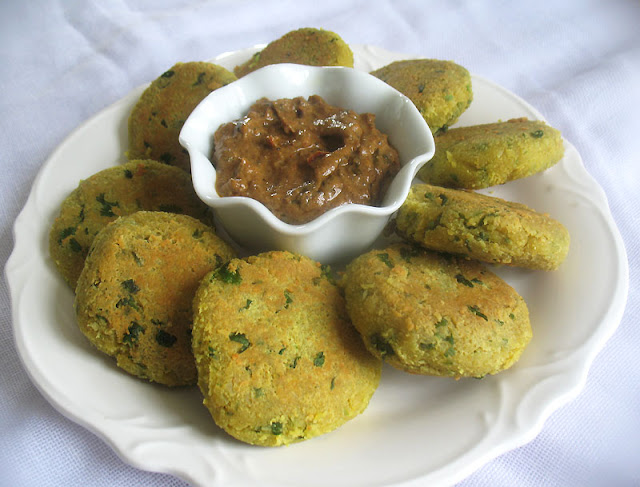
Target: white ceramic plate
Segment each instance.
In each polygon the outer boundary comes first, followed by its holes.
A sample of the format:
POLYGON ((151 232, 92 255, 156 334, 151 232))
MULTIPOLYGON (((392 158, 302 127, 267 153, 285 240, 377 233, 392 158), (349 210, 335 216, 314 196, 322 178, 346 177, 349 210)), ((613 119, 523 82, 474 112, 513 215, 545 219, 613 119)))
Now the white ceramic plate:
MULTIPOLYGON (((534 438, 549 415, 580 392, 592 361, 621 320, 628 289, 628 269, 624 247, 601 188, 586 172, 578 152, 567 141, 565 158, 549 171, 487 191, 549 213, 568 227, 573 242, 568 256, 559 271, 545 272, 501 268, 496 271, 522 294, 529 306, 535 338, 512 370, 480 380, 455 380, 408 375, 385 366, 381 384, 365 413, 330 434, 285 448, 259 448, 236 442, 216 427, 202 403, 198 388, 172 390, 142 382, 117 369, 112 360, 95 351, 75 325, 72 291, 61 280, 48 256, 48 231, 62 201, 81 179, 121 161, 127 144, 126 127, 128 113, 145 87, 140 87, 78 128, 54 152, 38 174, 25 207, 15 222, 15 248, 5 268, 12 299, 13 324, 17 348, 32 381, 60 412, 102 437, 126 462, 143 469, 171 473, 195 485, 236 486, 406 486, 450 484, 460 480, 491 459, 534 438)), ((504 89, 484 79, 473 76, 474 101, 459 121, 460 126, 516 117, 543 118, 534 108, 504 89)), ((353 46, 357 69, 370 70, 406 56, 367 46, 353 46)), ((219 56, 213 61, 231 68, 255 52, 255 48, 219 56)))

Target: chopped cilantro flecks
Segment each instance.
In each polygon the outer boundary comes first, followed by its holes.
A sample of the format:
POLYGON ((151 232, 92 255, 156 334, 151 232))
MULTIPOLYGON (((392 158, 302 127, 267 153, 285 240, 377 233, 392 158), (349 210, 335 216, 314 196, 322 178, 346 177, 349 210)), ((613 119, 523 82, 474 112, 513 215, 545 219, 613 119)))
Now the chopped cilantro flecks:
POLYGON ((217 352, 216 351, 213 347, 209 346, 208 349, 207 354, 210 358, 214 358, 217 356, 217 352))
POLYGON ((133 251, 131 252, 135 263, 139 266, 143 266, 144 264, 143 260, 133 251))
POLYGON ((436 328, 437 328, 449 325, 447 319, 443 317, 440 321, 435 324, 436 328))
POLYGON ((544 133, 544 131, 542 130, 537 130, 535 131, 530 133, 530 136, 534 138, 539 138, 543 137, 544 133))
POLYGON ((332 269, 329 265, 323 264, 321 266, 321 276, 325 278, 331 283, 335 283, 335 280, 332 269))
POLYGON ((172 347, 175 343, 177 341, 177 337, 161 329, 157 331, 155 338, 157 343, 162 346, 168 348, 172 347))
POLYGON ((133 177, 133 172, 131 170, 127 169, 125 169, 124 172, 125 177, 128 179, 132 179, 133 177))
POLYGON ((458 282, 468 287, 474 288, 474 284, 483 285, 483 283, 480 279, 476 278, 472 278, 471 280, 468 280, 465 276, 460 273, 455 276, 455 277, 457 281, 458 282))
POLYGON ((300 358, 299 356, 296 356, 292 362, 289 366, 290 368, 295 369, 297 366, 298 362, 300 358))
POLYGON ((383 337, 379 334, 375 333, 369 337, 369 341, 372 347, 376 349, 380 354, 382 358, 389 356, 396 354, 395 353, 390 343, 383 337))
POLYGON ((251 299, 247 299, 245 305, 239 309, 239 311, 248 310, 252 303, 252 301, 251 299))
POLYGON ((139 291, 139 287, 138 287, 133 279, 129 279, 122 282, 121 285, 125 290, 132 294, 134 294, 138 292, 139 291))
POLYGON ((119 202, 110 202, 105 199, 105 194, 101 193, 96 197, 96 201, 101 204, 100 212, 100 216, 113 217, 117 216, 113 211, 113 207, 119 207, 119 202))
POLYGON ((70 236, 75 235, 76 229, 75 227, 68 227, 60 231, 58 242, 60 244, 62 244, 62 241, 66 239, 66 238, 70 236))
POLYGON ((377 254, 377 257, 386 265, 390 268, 393 268, 394 266, 390 259, 389 254, 385 252, 386 253, 381 253, 377 254))
POLYGON ((334 377, 336 376, 332 377, 330 384, 330 390, 332 390, 336 387, 335 386, 336 377, 334 377))
POLYGON ((229 340, 239 343, 241 346, 237 353, 242 353, 246 350, 251 346, 251 343, 246 337, 243 333, 232 332, 229 336, 229 340))
POLYGON ((138 339, 140 334, 145 332, 145 328, 137 323, 138 322, 133 321, 128 329, 128 333, 123 336, 123 343, 132 345, 136 343, 138 339))
POLYGON ((291 296, 291 293, 287 290, 284 291, 285 300, 285 304, 284 308, 287 309, 288 309, 289 305, 290 304, 294 301, 293 300, 291 296))
POLYGON ((439 213, 435 220, 433 220, 426 225, 424 229, 428 231, 433 230, 439 226, 441 222, 442 217, 442 213, 439 213))
POLYGON ((441 201, 441 205, 443 206, 447 203, 448 199, 448 197, 443 193, 442 192, 439 196, 439 197, 441 201))
POLYGON ((325 357, 323 352, 321 350, 315 357, 313 361, 314 366, 318 367, 322 367, 324 365, 325 361, 325 357))
POLYGON ((281 422, 272 422, 270 427, 272 435, 279 435, 283 433, 283 426, 281 422))
POLYGON ((423 342, 419 343, 419 348, 424 351, 431 350, 435 349, 435 343, 426 343, 423 342))
POLYGON ((206 77, 206 73, 204 72, 199 72, 198 75, 197 79, 193 84, 192 86, 196 86, 202 84, 204 81, 206 77))
POLYGON ((474 285, 471 280, 466 279, 464 275, 460 274, 457 274, 455 277, 457 282, 462 284, 473 289, 474 285))
POLYGON ((124 306, 127 306, 139 311, 139 307, 135 300, 134 300, 132 296, 128 296, 120 299, 116 304, 116 308, 120 308, 124 306))
POLYGON ((204 230, 200 229, 196 229, 193 233, 192 236, 194 239, 198 239, 202 238, 203 234, 204 234, 204 230))
POLYGON ((483 313, 480 310, 476 305, 470 306, 472 305, 468 305, 467 308, 474 314, 480 317, 486 321, 488 321, 488 317, 483 313))
POLYGON ((168 70, 162 74, 161 77, 164 78, 169 78, 171 77, 176 73, 172 70, 168 70))
POLYGON ((413 247, 401 247, 400 250, 401 257, 407 262, 410 263, 411 259, 416 256, 420 255, 420 251, 417 248, 413 247))
POLYGON ((82 251, 82 247, 75 238, 71 238, 68 243, 70 248, 73 252, 79 253, 82 251))
POLYGON ((451 335, 450 335, 443 339, 450 344, 449 348, 444 352, 445 357, 450 357, 454 355, 455 355, 454 340, 453 336, 451 335))
POLYGON ((242 279, 237 269, 234 271, 229 268, 229 264, 227 263, 218 268, 213 274, 213 278, 220 280, 228 284, 241 284, 242 279))
POLYGON ((107 318, 101 315, 96 315, 96 319, 97 319, 104 323, 108 325, 109 322, 107 318))

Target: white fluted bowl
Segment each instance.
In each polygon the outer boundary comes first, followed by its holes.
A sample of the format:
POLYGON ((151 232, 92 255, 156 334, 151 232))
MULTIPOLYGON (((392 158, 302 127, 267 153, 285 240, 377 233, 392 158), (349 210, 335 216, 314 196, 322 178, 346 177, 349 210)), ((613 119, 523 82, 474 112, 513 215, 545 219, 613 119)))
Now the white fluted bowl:
POLYGON ((212 92, 198 105, 185 122, 179 137, 180 144, 189 152, 194 188, 200 199, 213 208, 219 222, 234 241, 251 252, 275 249, 299 253, 324 263, 342 261, 363 252, 378 238, 391 216, 404 201, 418 169, 434 155, 435 146, 431 132, 423 118, 410 100, 392 87, 365 72, 343 67, 317 67, 289 64, 280 64, 264 67, 212 92), (243 117, 255 101, 263 97, 274 99, 319 95, 330 104, 353 110, 359 113, 369 112, 375 114, 377 128, 388 135, 390 142, 399 153, 401 168, 386 191, 380 206, 369 206, 358 204, 347 204, 331 209, 310 222, 299 225, 288 224, 279 219, 261 203, 248 197, 232 196, 221 197, 216 191, 216 171, 210 159, 213 147, 213 134, 220 125, 243 117))

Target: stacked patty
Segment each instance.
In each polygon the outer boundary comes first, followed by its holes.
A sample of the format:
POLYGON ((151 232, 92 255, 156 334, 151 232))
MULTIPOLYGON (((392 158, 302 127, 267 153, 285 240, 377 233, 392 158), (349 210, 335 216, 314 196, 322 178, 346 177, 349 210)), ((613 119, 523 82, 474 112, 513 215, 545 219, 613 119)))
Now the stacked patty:
POLYGON ((84 264, 85 259, 94 238, 103 227, 118 218, 141 210, 180 213, 189 215, 206 223, 211 223, 211 215, 207 206, 199 200, 193 188, 189 174, 180 169, 151 160, 134 160, 127 163, 105 169, 80 182, 77 188, 62 202, 59 213, 51 228, 49 236, 49 250, 56 267, 69 285, 74 289, 84 264))
POLYGON ((112 222, 99 233, 93 243, 77 284, 75 305, 77 321, 81 330, 97 349, 115 358, 119 367, 138 377, 170 386, 193 385, 196 381, 196 370, 191 348, 192 306, 193 295, 203 276, 235 255, 231 247, 217 236, 210 227, 189 216, 160 212, 140 211, 112 222))

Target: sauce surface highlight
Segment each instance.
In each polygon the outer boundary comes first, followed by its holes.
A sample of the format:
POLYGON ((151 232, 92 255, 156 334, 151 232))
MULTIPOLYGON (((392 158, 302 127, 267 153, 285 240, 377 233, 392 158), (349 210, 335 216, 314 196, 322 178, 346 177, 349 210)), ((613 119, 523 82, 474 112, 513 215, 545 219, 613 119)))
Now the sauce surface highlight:
POLYGON ((369 113, 359 114, 353 111, 329 105, 320 96, 314 95, 307 99, 300 97, 271 101, 263 98, 253 104, 244 118, 220 126, 215 133, 213 159, 217 174, 216 190, 220 196, 246 196, 260 201, 280 219, 291 224, 307 223, 332 208, 348 203, 378 205, 390 182, 400 168, 398 152, 388 143, 387 136, 375 128, 375 116, 369 113))

